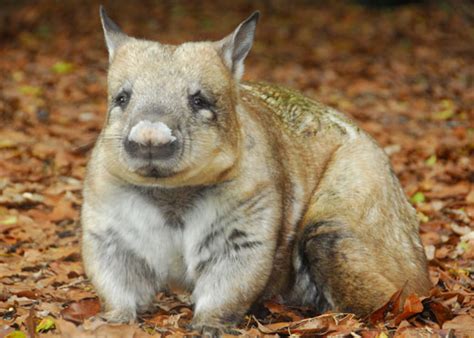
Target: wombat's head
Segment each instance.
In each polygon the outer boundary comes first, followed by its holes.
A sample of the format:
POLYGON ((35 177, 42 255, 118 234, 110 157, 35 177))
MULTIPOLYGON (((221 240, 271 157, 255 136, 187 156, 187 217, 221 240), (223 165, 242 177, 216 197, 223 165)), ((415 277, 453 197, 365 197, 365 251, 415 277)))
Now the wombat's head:
POLYGON ((164 186, 194 185, 212 183, 226 178, 239 161, 241 134, 237 113, 238 105, 238 84, 243 72, 243 62, 251 47, 259 14, 255 13, 239 25, 233 33, 218 42, 192 42, 174 46, 129 37, 111 20, 101 7, 100 13, 110 60, 108 76, 108 98, 109 104, 107 121, 100 139, 107 168, 114 175, 134 184, 164 186))

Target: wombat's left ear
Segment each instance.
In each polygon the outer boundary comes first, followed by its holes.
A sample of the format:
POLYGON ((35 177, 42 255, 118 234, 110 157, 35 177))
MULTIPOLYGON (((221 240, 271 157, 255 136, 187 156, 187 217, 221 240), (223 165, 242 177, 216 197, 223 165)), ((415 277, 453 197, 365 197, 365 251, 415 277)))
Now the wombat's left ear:
POLYGON ((240 80, 243 74, 244 68, 244 60, 251 48, 253 43, 257 23, 260 16, 259 10, 251 15, 236 28, 233 33, 217 43, 220 52, 224 62, 229 68, 233 74, 236 80, 240 80))
POLYGON ((100 6, 100 16, 104 33, 106 43, 109 54, 109 61, 111 62, 113 58, 118 47, 124 43, 129 37, 120 29, 118 25, 109 18, 103 6, 100 6))

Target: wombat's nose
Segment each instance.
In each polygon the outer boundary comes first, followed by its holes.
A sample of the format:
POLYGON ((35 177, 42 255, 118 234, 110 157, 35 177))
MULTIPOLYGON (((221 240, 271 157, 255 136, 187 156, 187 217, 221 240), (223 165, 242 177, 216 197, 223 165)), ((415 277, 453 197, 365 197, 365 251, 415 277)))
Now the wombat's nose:
POLYGON ((145 120, 137 123, 130 131, 129 135, 124 141, 124 148, 129 155, 133 157, 145 159, 164 159, 172 156, 176 151, 178 147, 178 142, 169 127, 165 124, 161 122, 152 122, 145 120))
POLYGON ((172 157, 177 151, 178 147, 178 141, 175 140, 164 144, 154 145, 150 143, 145 145, 128 139, 124 139, 124 149, 131 157, 149 160, 158 159, 164 159, 172 157))

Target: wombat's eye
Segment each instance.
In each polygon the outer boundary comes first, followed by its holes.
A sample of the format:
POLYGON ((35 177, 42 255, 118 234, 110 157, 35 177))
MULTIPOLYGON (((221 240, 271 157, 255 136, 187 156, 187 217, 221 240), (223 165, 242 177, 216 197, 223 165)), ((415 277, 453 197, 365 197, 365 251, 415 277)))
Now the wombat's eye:
POLYGON ((127 92, 121 92, 115 99, 114 101, 116 106, 123 108, 128 104, 130 98, 130 94, 127 92))
POLYGON ((203 109, 210 109, 211 107, 211 105, 209 101, 202 95, 200 91, 199 90, 196 94, 190 95, 189 99, 191 107, 196 110, 203 109))
POLYGON ((202 98, 200 97, 194 97, 193 100, 193 104, 196 106, 203 106, 204 102, 202 98))

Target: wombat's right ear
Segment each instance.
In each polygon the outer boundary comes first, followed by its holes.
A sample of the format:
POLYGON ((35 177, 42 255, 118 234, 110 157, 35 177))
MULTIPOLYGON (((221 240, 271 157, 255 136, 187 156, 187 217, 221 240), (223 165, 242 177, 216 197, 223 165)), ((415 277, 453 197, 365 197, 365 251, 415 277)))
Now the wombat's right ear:
POLYGON ((256 11, 236 28, 233 33, 222 40, 216 43, 225 64, 230 69, 233 74, 235 79, 239 81, 243 75, 244 65, 244 60, 251 48, 253 43, 257 23, 259 19, 260 13, 256 11))
POLYGON ((118 25, 109 18, 103 6, 101 4, 100 9, 100 16, 104 33, 106 44, 109 54, 109 61, 111 62, 117 49, 121 45, 127 40, 128 36, 120 29, 118 25))

